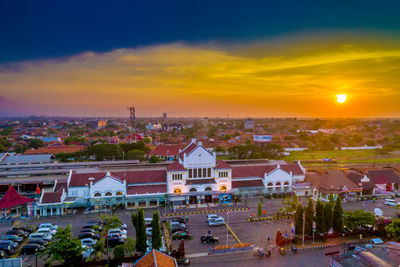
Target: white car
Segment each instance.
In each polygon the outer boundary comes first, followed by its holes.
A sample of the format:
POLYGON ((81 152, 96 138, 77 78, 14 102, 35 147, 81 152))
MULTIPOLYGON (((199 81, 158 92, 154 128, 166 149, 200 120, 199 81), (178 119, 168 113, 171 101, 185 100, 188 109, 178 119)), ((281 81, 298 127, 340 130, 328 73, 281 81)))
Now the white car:
POLYGON ((225 222, 224 218, 221 217, 213 220, 211 220, 209 221, 208 224, 210 227, 216 226, 220 226, 225 224, 225 222))
POLYGON ((186 225, 184 223, 180 223, 176 221, 171 221, 170 223, 170 227, 172 228, 179 227, 186 228, 186 225))
POLYGON ((37 240, 37 239, 41 240, 45 240, 49 242, 52 240, 52 235, 48 235, 43 233, 33 233, 29 235, 29 240, 37 240))
POLYGON ((126 224, 122 224, 120 227, 120 229, 125 230, 127 230, 127 225, 126 224))
POLYGON ((152 236, 152 227, 148 227, 147 226, 146 231, 147 236, 152 236))
POLYGON ((83 246, 84 247, 84 251, 82 252, 82 256, 84 259, 89 258, 90 258, 90 257, 94 251, 95 250, 91 247, 83 246))
POLYGON ((398 203, 393 199, 385 199, 384 205, 392 206, 396 206, 400 204, 398 203))
POLYGON ((84 238, 86 239, 82 239, 81 242, 82 246, 84 246, 91 247, 95 245, 97 241, 91 238, 84 238))
POLYGON ((57 230, 58 228, 58 226, 51 223, 42 223, 41 225, 40 223, 39 229, 44 228, 49 228, 53 230, 57 230))
POLYGON ((39 228, 37 231, 37 233, 43 233, 48 234, 53 236, 58 232, 55 230, 53 230, 49 228, 39 228))
POLYGON ((210 214, 208 215, 207 216, 207 222, 211 221, 209 220, 214 220, 220 218, 220 216, 216 214, 210 214))
POLYGON ((122 230, 118 228, 114 228, 116 229, 110 229, 108 233, 108 235, 113 234, 118 234, 125 239, 127 238, 127 232, 126 230, 122 230))
POLYGON ((150 226, 152 221, 152 218, 144 218, 145 224, 146 226, 150 226))

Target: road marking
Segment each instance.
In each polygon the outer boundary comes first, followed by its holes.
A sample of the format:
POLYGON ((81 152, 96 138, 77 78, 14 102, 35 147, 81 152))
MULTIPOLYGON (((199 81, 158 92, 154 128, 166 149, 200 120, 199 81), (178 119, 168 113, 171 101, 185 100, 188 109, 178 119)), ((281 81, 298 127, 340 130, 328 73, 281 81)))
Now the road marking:
POLYGON ((225 225, 226 226, 228 230, 235 239, 239 244, 243 244, 242 243, 237 236, 229 226, 226 222, 225 225))
POLYGON ((208 256, 208 252, 204 252, 202 253, 195 253, 191 254, 187 254, 185 255, 189 258, 201 257, 208 256))
POLYGON ((248 208, 236 208, 234 209, 225 209, 213 210, 201 211, 197 211, 182 213, 175 213, 163 214, 162 218, 163 217, 173 216, 186 215, 190 215, 204 213, 224 212, 231 211, 246 211, 250 209, 248 208))

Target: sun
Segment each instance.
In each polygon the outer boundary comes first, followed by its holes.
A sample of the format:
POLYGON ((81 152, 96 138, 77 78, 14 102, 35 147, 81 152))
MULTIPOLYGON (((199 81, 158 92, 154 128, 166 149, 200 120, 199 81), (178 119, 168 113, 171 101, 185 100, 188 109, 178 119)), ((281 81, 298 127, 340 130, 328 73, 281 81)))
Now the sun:
POLYGON ((345 94, 338 94, 337 96, 336 94, 337 100, 337 102, 340 103, 344 103, 346 101, 347 97, 347 95, 345 94))

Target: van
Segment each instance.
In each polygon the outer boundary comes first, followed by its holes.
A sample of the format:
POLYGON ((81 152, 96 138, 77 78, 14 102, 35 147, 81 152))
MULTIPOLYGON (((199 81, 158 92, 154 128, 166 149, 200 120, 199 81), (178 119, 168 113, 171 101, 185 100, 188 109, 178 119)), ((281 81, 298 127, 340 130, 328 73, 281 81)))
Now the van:
POLYGON ((399 205, 398 204, 395 200, 391 199, 385 199, 384 205, 393 206, 399 205))
POLYGON ((210 220, 208 223, 208 225, 211 227, 216 226, 220 226, 225 224, 225 222, 224 218, 220 217, 221 218, 217 218, 213 220, 210 220))
POLYGON ((152 221, 152 218, 144 218, 145 224, 146 226, 150 226, 152 221))

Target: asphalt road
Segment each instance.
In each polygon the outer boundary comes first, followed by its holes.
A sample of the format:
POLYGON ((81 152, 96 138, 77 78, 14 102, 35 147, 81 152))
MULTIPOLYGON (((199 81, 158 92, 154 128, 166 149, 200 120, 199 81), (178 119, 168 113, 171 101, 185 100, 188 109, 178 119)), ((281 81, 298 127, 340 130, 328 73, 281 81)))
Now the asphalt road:
MULTIPOLYGON (((329 259, 324 255, 325 251, 314 251, 295 255, 290 255, 282 256, 275 252, 270 258, 260 259, 250 253, 220 256, 192 257, 191 261, 194 266, 204 266, 205 263, 210 266, 266 266, 327 266, 329 259)), ((274 244, 275 236, 277 230, 290 233, 289 228, 290 220, 279 220, 256 222, 247 222, 248 217, 257 213, 257 205, 259 198, 248 202, 250 210, 246 211, 233 211, 229 213, 229 225, 238 237, 244 243, 250 243, 257 246, 264 247, 270 244, 274 244), (268 237, 271 239, 270 243, 266 242, 268 237)), ((185 241, 185 250, 186 254, 191 254, 206 253, 209 245, 205 245, 200 242, 200 237, 205 234, 210 230, 213 235, 219 238, 220 245, 231 244, 237 244, 237 242, 229 232, 227 236, 227 230, 225 226, 222 226, 210 228, 206 222, 206 214, 198 214, 194 215, 189 215, 189 221, 187 225, 189 231, 192 235, 194 239, 185 241)), ((42 217, 39 223, 50 222, 58 225, 63 228, 71 223, 73 236, 77 236, 82 226, 96 215, 77 214, 72 217, 42 217)), ((385 216, 393 216, 397 213, 400 213, 398 209, 383 205, 383 200, 379 200, 375 203, 371 202, 359 202, 343 203, 343 209, 348 210, 361 209, 373 212, 374 208, 380 208, 385 216)), ((263 209, 267 211, 267 215, 271 215, 276 213, 282 205, 282 199, 268 200, 264 199, 263 205, 263 209)), ((135 238, 135 230, 130 220, 131 216, 131 211, 118 211, 116 214, 120 217, 123 222, 127 224, 129 237, 135 238)), ((34 267, 35 256, 23 256, 24 267, 31 263, 34 267)), ((11 223, 0 223, 0 233, 4 233, 11 228, 11 223)), ((226 212, 217 212, 217 214, 222 215, 228 223, 228 216, 226 212)), ((147 210, 144 215, 151 218, 153 210, 147 210)), ((178 248, 180 241, 173 241, 173 246, 178 248)), ((221 207, 215 207, 215 209, 221 209, 221 207)), ((307 200, 303 200, 304 205, 307 200)), ((161 213, 165 212, 162 208, 161 213)), ((39 267, 41 262, 39 258, 39 267)))

